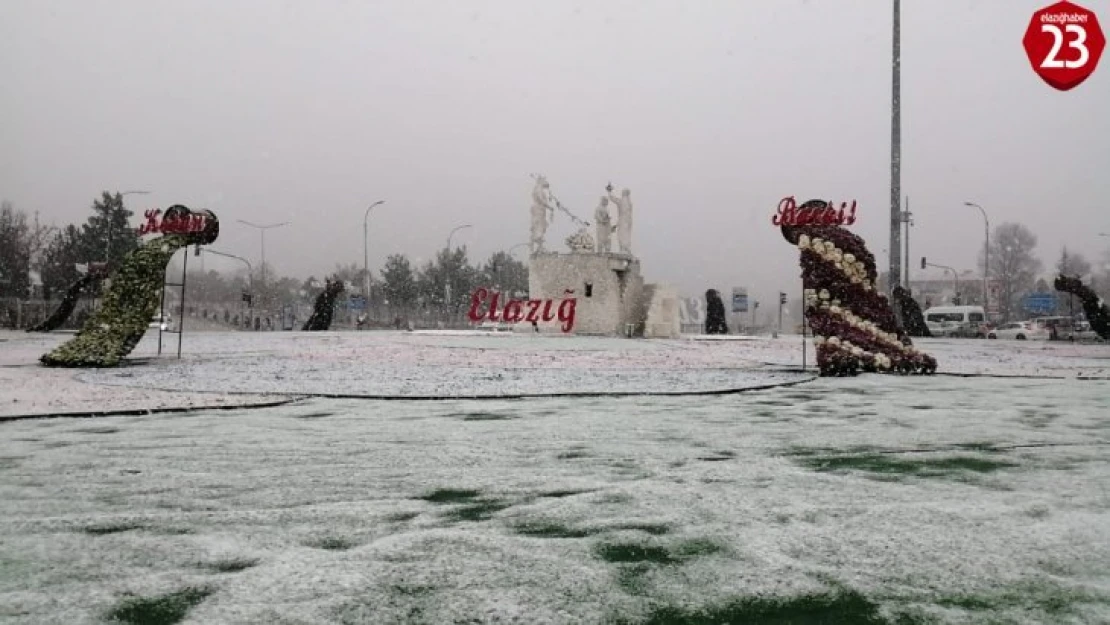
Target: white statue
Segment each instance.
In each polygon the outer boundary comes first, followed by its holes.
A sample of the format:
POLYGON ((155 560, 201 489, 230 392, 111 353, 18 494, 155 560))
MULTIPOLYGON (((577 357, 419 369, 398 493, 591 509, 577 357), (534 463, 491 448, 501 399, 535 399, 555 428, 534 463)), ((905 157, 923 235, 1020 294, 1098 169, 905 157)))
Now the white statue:
POLYGON ((586 227, 582 227, 572 235, 568 236, 565 242, 573 253, 589 253, 594 251, 594 242, 586 227))
POLYGON ((597 238, 596 249, 598 253, 609 253, 611 250, 611 235, 615 228, 612 224, 611 217, 608 211, 609 198, 603 195, 595 212, 595 225, 597 238))
POLYGON ((543 250, 543 240, 548 226, 554 217, 554 208, 550 192, 550 185, 543 175, 536 177, 536 184, 532 193, 533 202, 531 209, 531 247, 533 255, 543 250))
POLYGON ((620 252, 631 255, 632 209, 632 205, 629 188, 623 189, 619 198, 614 195, 610 186, 608 190, 610 200, 616 205, 618 209, 617 213, 618 219, 616 228, 617 232, 618 244, 620 252))

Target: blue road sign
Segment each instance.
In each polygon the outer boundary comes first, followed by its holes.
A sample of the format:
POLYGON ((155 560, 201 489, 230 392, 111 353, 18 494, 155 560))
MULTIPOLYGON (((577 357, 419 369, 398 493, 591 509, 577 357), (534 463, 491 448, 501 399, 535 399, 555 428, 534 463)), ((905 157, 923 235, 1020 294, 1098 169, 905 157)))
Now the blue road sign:
POLYGON ((1031 294, 1022 298, 1022 307, 1025 311, 1033 313, 1051 313, 1056 311, 1057 305, 1056 294, 1031 294))
POLYGON ((348 300, 348 310, 366 310, 366 303, 365 299, 361 296, 351 296, 348 300))
POLYGON ((732 291, 732 312, 735 313, 748 312, 748 298, 747 289, 743 287, 734 287, 732 291))

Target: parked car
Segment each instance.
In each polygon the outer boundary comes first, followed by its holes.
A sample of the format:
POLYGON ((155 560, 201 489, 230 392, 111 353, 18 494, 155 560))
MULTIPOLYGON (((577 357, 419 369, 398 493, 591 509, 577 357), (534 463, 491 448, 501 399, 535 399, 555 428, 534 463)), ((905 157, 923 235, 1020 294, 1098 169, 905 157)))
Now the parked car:
POLYGON ((155 315, 150 322, 148 328, 159 329, 162 331, 166 331, 170 328, 171 319, 169 315, 165 315, 164 319, 162 315, 155 315))
POLYGON ((924 313, 926 324, 934 336, 943 337, 956 337, 983 338, 987 336, 989 330, 984 309, 980 306, 939 306, 927 309, 924 313))
POLYGON ((1029 321, 1023 322, 1015 322, 1003 324, 996 328, 989 331, 987 335, 987 339, 1033 340, 1047 340, 1049 337, 1049 332, 1045 327, 1029 321))

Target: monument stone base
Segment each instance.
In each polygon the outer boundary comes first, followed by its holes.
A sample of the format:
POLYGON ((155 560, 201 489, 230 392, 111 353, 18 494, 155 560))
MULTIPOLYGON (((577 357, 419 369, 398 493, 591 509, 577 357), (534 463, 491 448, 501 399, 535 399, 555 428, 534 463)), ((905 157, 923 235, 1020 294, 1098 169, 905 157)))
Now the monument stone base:
MULTIPOLYGON (((541 253, 531 256, 529 271, 529 298, 534 299, 559 299, 572 296, 576 298, 576 321, 573 333, 581 335, 627 335, 630 326, 635 335, 642 333, 646 312, 643 296, 644 286, 639 261, 627 254, 611 253, 541 253)), ((558 329, 559 322, 540 323, 541 329, 558 329)))

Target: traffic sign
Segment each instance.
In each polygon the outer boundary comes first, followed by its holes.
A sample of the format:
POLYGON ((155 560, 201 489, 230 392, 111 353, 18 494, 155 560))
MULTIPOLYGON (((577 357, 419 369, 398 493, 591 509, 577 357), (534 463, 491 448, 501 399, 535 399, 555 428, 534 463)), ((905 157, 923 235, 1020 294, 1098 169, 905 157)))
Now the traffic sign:
POLYGON ((1057 300, 1055 294, 1031 294, 1022 298, 1022 307, 1025 311, 1033 313, 1050 313, 1055 312, 1057 305, 1057 300))
POLYGON ((1023 45, 1034 72, 1049 85, 1060 91, 1067 91, 1076 87, 1087 79, 1095 71, 1106 43, 1105 37, 1095 13, 1086 8, 1067 1, 1062 1, 1040 9, 1033 13, 1023 39, 1023 45))
POLYGON ((737 313, 748 312, 748 298, 747 289, 744 287, 734 287, 732 290, 732 312, 737 313))

